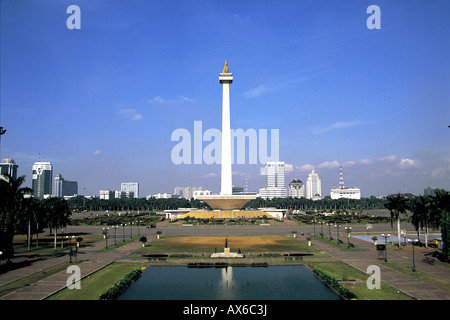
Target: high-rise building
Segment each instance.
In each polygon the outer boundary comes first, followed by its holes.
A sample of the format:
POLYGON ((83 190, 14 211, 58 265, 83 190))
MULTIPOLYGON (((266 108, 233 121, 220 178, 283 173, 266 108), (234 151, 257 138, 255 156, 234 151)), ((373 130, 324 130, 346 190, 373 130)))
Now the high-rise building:
POLYGON ((5 174, 9 174, 14 180, 17 179, 17 170, 18 166, 13 159, 3 159, 2 163, 0 163, 0 176, 4 175, 5 174))
POLYGON ((99 198, 102 199, 107 200, 114 199, 115 197, 115 192, 110 190, 100 190, 99 193, 99 198))
POLYGON ((53 195, 56 197, 62 198, 66 196, 73 196, 78 194, 78 185, 76 181, 69 181, 64 179, 60 173, 58 173, 54 179, 54 190, 53 195))
POLYGON ((32 183, 33 197, 39 199, 43 199, 50 196, 52 192, 52 164, 49 162, 35 162, 32 167, 32 183))
POLYGON ((315 173, 314 168, 311 173, 308 176, 306 183, 306 198, 309 199, 316 200, 321 198, 321 181, 317 173, 315 173))
POLYGON ((294 198, 298 198, 305 197, 305 186, 303 182, 301 180, 297 179, 293 179, 291 183, 289 185, 289 196, 294 198))
POLYGON ((340 177, 339 188, 332 188, 330 192, 330 195, 331 199, 339 199, 343 198, 348 199, 361 199, 361 194, 360 189, 355 187, 350 187, 352 188, 345 187, 344 183, 342 170, 342 166, 340 166, 340 177))
POLYGON ((424 189, 424 195, 427 196, 435 196, 435 193, 436 189, 429 187, 428 187, 424 189))
POLYGON ((282 198, 286 198, 287 194, 285 183, 285 162, 267 162, 265 166, 264 171, 266 183, 266 187, 259 189, 259 193, 261 197, 265 199, 269 199, 277 197, 282 198))
POLYGON ((134 198, 139 198, 139 183, 131 182, 127 183, 121 183, 121 191, 129 192, 133 192, 134 194, 134 198))

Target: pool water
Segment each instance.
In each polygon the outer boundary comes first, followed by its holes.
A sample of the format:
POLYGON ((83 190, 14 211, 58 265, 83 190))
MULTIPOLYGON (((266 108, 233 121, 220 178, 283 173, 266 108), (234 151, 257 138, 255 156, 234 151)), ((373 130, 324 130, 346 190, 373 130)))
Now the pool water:
POLYGON ((258 267, 235 267, 205 268, 173 267, 169 266, 157 267, 150 266, 136 282, 134 282, 117 300, 254 300, 340 300, 340 296, 324 284, 305 266, 280 266, 258 267))

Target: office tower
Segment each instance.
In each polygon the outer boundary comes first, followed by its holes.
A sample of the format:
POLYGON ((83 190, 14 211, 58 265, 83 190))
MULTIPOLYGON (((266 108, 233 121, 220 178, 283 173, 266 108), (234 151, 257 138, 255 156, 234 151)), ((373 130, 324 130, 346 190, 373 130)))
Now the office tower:
POLYGON ((428 187, 424 189, 424 195, 427 196, 435 196, 435 193, 436 189, 429 187, 428 187))
POLYGON ((192 195, 192 191, 191 187, 185 187, 183 190, 183 195, 182 193, 183 198, 187 199, 191 199, 193 194, 192 195))
POLYGON ((129 192, 133 192, 134 194, 134 198, 139 198, 139 183, 131 182, 127 183, 121 183, 121 191, 129 192))
POLYGON ((176 187, 174 188, 174 192, 173 194, 177 196, 182 197, 183 195, 183 187, 176 187))
POLYGON ((114 191, 106 190, 100 190, 99 193, 99 198, 102 199, 107 200, 114 199, 115 195, 115 193, 114 191))
POLYGON ((308 176, 306 183, 306 198, 316 200, 321 198, 321 181, 317 173, 315 173, 314 168, 311 173, 308 176))
POLYGON ((294 198, 298 198, 305 197, 305 186, 303 182, 301 180, 297 179, 293 179, 291 183, 289 185, 289 196, 294 198))
POLYGON ((4 175, 5 174, 9 174, 14 180, 17 179, 17 170, 18 166, 13 159, 3 159, 2 163, 0 163, 0 176, 4 175))
POLYGON ((66 196, 73 196, 78 194, 78 186, 76 181, 69 181, 64 179, 60 173, 58 173, 54 179, 54 190, 53 195, 56 197, 62 198, 66 196))
POLYGON ((46 198, 50 196, 52 192, 52 166, 50 162, 35 162, 32 167, 32 183, 33 197, 37 199, 42 199, 46 198))
POLYGON ((266 183, 266 187, 259 189, 260 196, 265 199, 278 197, 281 198, 286 198, 287 192, 285 185, 285 162, 267 162, 265 166, 264 171, 266 183))

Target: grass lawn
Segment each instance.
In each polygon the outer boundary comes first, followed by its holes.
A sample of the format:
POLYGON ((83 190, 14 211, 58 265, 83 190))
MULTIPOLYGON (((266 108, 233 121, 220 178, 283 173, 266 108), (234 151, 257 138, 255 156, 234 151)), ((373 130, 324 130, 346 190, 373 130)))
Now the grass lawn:
POLYGON ((33 236, 30 247, 30 251, 28 251, 27 239, 26 235, 14 235, 14 249, 15 253, 31 252, 40 253, 46 253, 59 252, 67 250, 70 245, 74 246, 77 242, 74 240, 79 237, 83 239, 80 245, 84 246, 94 242, 102 239, 102 235, 85 234, 81 235, 75 235, 75 239, 69 240, 66 237, 72 238, 72 234, 68 233, 63 235, 63 248, 61 248, 61 235, 57 234, 56 250, 54 250, 54 236, 47 234, 40 234, 38 239, 39 247, 36 247, 36 235, 33 236))
POLYGON ((187 253, 202 252, 213 253, 216 247, 219 252, 223 251, 226 237, 228 241, 228 246, 232 252, 236 252, 239 248, 243 252, 304 252, 317 251, 317 249, 309 246, 303 241, 292 237, 282 236, 232 236, 228 237, 220 236, 198 236, 196 237, 161 237, 161 239, 153 241, 137 251, 141 253, 160 253, 165 252, 169 253, 178 252, 189 252, 187 253))
POLYGON ((100 296, 104 292, 115 283, 119 281, 130 272, 135 269, 141 268, 142 263, 117 262, 109 265, 81 280, 81 289, 71 289, 66 288, 47 298, 47 300, 98 300, 100 296))
POLYGON ((308 263, 309 266, 319 269, 338 280, 347 280, 340 283, 341 285, 355 294, 358 299, 381 300, 412 300, 412 298, 393 287, 381 282, 381 289, 368 289, 366 283, 368 275, 342 262, 317 262, 313 263, 308 263), (356 280, 354 281, 347 281, 349 280, 356 280))

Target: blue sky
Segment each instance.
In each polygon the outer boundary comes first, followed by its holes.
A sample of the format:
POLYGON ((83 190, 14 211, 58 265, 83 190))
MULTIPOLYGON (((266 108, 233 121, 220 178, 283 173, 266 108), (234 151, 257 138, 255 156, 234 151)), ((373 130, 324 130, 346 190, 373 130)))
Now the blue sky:
MULTIPOLYGON (((450 189, 450 44, 449 1, 273 1, 225 1, 21 0, 1 0, 1 71, 0 122, 7 130, 1 141, 1 158, 14 158, 19 165, 19 175, 27 175, 26 184, 31 186, 31 167, 39 152, 41 161, 52 161, 55 176, 59 171, 66 179, 78 181, 80 193, 97 194, 100 189, 119 190, 121 182, 140 182, 141 196, 161 192, 172 192, 175 186, 199 186, 220 192, 220 165, 174 165, 171 160, 171 150, 177 143, 170 140, 173 130, 183 128, 193 133, 194 121, 202 121, 203 129, 220 128, 222 89, 217 79, 226 58, 235 80, 231 86, 231 127, 237 129, 278 129, 280 134, 279 159, 287 163, 286 184, 296 177, 304 181, 313 167, 321 178, 323 195, 328 195, 331 187, 339 184, 339 164, 343 165, 345 185, 360 187, 363 196, 404 192, 419 194, 428 186, 450 189), (81 29, 69 30, 66 25, 68 5, 77 4, 81 11, 81 29), (365 22, 370 16, 365 10, 374 3, 381 8, 381 29, 368 30, 365 22)), ((244 186, 246 178, 250 192, 264 186, 264 178, 260 174, 261 164, 234 165, 233 184, 244 186)))

